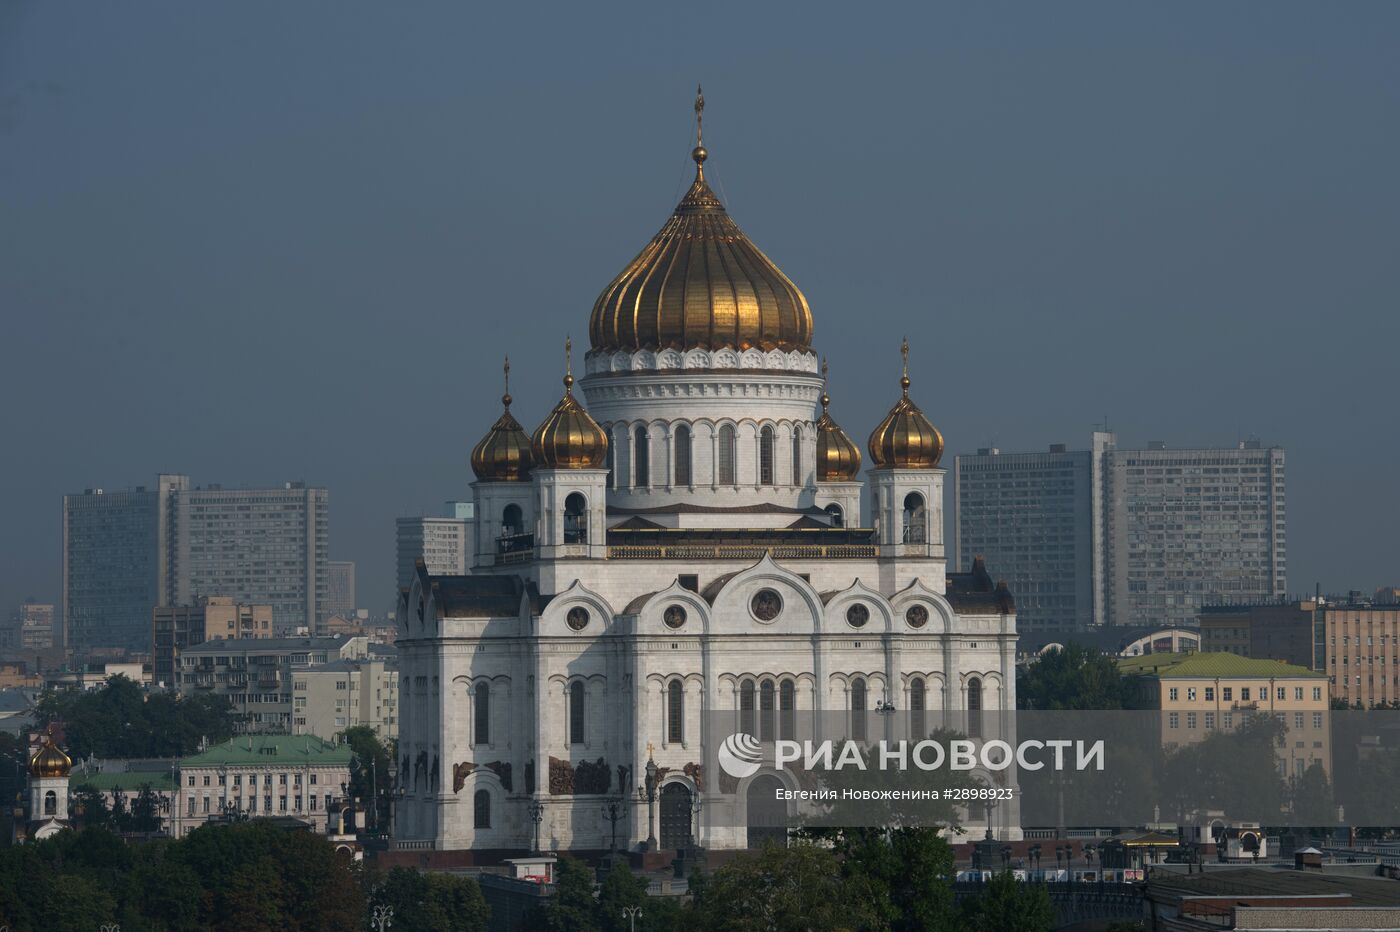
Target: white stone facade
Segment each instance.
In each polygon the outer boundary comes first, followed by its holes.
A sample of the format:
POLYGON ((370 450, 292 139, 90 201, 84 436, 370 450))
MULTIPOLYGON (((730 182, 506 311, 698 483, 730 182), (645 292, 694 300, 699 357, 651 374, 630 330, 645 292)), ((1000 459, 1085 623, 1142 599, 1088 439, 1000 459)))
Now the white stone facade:
MULTIPOLYGON (((606 850, 614 830, 604 807, 621 796, 625 816, 616 826, 619 848, 644 845, 652 823, 661 848, 676 846, 660 801, 672 783, 705 797, 705 742, 705 711, 737 710, 756 693, 796 710, 874 710, 881 701, 907 711, 922 703, 934 727, 942 711, 966 711, 970 702, 1005 722, 1015 706, 1015 615, 1008 596, 981 573, 949 579, 944 567, 943 470, 872 470, 873 523, 861 520, 862 482, 817 482, 815 423, 823 383, 811 352, 590 353, 580 387, 611 442, 609 469, 539 469, 525 482, 476 482, 477 562, 466 577, 415 576, 398 610, 401 704, 396 844, 403 848, 516 852, 534 847, 536 810, 541 849, 606 850), (649 750, 663 774, 656 803, 637 799, 649 750)), ((742 848, 752 841, 745 826, 710 825, 701 806, 695 840, 707 848, 742 848)), ((1020 837, 1013 805, 997 816, 1000 838, 1020 837)), ((983 813, 973 812, 968 825, 978 835, 983 813)))

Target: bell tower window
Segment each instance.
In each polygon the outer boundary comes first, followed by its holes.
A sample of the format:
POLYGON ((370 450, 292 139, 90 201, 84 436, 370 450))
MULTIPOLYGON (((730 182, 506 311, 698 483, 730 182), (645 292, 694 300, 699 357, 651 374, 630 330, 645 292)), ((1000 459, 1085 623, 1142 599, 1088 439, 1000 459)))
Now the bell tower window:
POLYGON ((564 543, 569 544, 582 544, 587 543, 588 533, 588 520, 586 499, 581 493, 575 492, 567 496, 565 502, 564 525, 564 543))

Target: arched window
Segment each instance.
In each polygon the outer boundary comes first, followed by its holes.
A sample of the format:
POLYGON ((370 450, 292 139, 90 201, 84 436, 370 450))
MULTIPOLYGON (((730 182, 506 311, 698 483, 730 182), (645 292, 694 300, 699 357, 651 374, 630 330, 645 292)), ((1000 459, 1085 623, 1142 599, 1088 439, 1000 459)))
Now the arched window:
POLYGON ((759 690, 760 708, 760 741, 770 741, 774 739, 775 688, 772 680, 765 680, 761 685, 759 690))
POLYGON ((967 691, 968 736, 975 738, 982 736, 982 727, 983 689, 980 678, 974 677, 968 682, 967 691))
POLYGON ((829 518, 831 527, 838 528, 844 527, 844 512, 840 505, 834 503, 827 505, 824 509, 829 518))
POLYGON ((866 718, 867 690, 864 678, 857 678, 852 683, 850 695, 850 702, 852 717, 852 739, 858 741, 866 741, 866 718))
POLYGON ((675 454, 674 483, 675 487, 688 487, 692 481, 692 446, 691 431, 687 426, 681 425, 676 428, 674 439, 675 454))
POLYGON ((905 497, 903 515, 903 542, 913 544, 922 544, 928 542, 926 509, 923 497, 918 493, 911 493, 905 497))
POLYGON ((760 432, 760 448, 759 469, 761 485, 770 486, 774 484, 774 433, 771 426, 764 426, 760 432))
POLYGON ((476 790, 474 797, 474 829, 489 829, 491 825, 491 805, 490 794, 486 789, 476 790))
POLYGON ((605 464, 607 471, 607 477, 606 482, 608 488, 615 488, 615 462, 613 444, 610 436, 609 441, 605 456, 605 464))
POLYGON ((585 497, 580 492, 573 492, 566 497, 564 516, 564 543, 569 544, 583 544, 588 542, 588 527, 587 504, 585 497))
POLYGON ((718 484, 732 486, 737 484, 736 471, 736 435, 735 428, 731 425, 726 424, 721 427, 718 436, 718 484))
POLYGON ((923 677, 915 677, 910 683, 911 737, 915 740, 921 740, 927 736, 925 711, 926 707, 926 686, 923 677))
POLYGON ((684 693, 682 681, 672 680, 668 686, 667 721, 667 742, 672 743, 681 743, 684 739, 684 693))
POLYGON ((585 744, 585 732, 586 712, 584 684, 580 681, 575 681, 570 685, 569 696, 569 738, 570 744, 585 744))
POLYGON ((483 682, 477 685, 474 694, 475 739, 474 744, 478 746, 488 745, 491 741, 490 732, 490 687, 488 683, 483 682))
POLYGON ((792 740, 795 736, 795 688, 793 680, 784 680, 779 686, 779 705, 780 709, 779 726, 779 737, 785 740, 792 740))
POLYGON ((740 687, 740 731, 746 734, 752 735, 756 733, 755 716, 755 689, 752 681, 745 681, 740 687))
POLYGON ((799 486, 803 484, 802 459, 802 432, 800 427, 795 427, 792 439, 792 485, 799 486))
POLYGON ((640 426, 635 429, 634 438, 635 462, 634 483, 637 488, 646 488, 650 486, 649 471, 649 441, 646 428, 640 426))
POLYGON ((57 799, 55 791, 50 790, 45 793, 43 805, 44 814, 49 816, 56 815, 57 808, 56 803, 57 799))
POLYGON ((518 504, 508 504, 502 512, 502 536, 511 537, 523 533, 523 512, 518 504))

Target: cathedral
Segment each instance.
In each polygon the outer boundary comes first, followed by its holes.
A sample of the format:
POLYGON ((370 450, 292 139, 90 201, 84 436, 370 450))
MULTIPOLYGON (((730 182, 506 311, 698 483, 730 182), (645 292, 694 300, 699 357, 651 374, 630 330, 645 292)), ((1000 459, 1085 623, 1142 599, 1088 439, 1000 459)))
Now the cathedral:
MULTIPOLYGON (((1011 594, 978 562, 968 574, 949 574, 945 563, 943 437, 913 399, 908 346, 889 412, 868 436, 869 468, 862 482, 863 453, 832 416, 826 366, 814 351, 812 310, 800 289, 740 230, 706 180, 701 97, 696 100, 695 180, 658 233, 596 297, 578 380, 566 350, 562 398, 531 433, 512 414, 508 362, 502 412, 472 451, 476 563, 465 576, 431 576, 422 566, 399 598, 400 724, 396 848, 470 852, 479 863, 528 851, 738 849, 773 835, 773 792, 789 778, 766 767, 724 788, 738 800, 739 819, 709 819, 706 751, 727 736, 708 726, 709 714, 843 710, 860 729, 868 711, 907 710, 934 725, 953 712, 1006 717, 1015 707, 1015 615, 1011 594)), ((1021 837, 1013 804, 998 813, 968 812, 968 830, 994 829, 1003 841, 1021 837)))

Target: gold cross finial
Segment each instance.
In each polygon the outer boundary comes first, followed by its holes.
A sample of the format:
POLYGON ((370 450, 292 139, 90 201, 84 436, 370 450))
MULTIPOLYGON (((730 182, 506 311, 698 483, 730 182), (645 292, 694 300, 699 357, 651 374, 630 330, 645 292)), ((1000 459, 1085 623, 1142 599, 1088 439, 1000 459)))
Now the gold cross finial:
POLYGON ((654 750, 654 745, 652 742, 648 742, 647 746, 648 756, 649 760, 652 759, 654 750))
POLYGON ((508 354, 504 359, 503 371, 504 373, 504 392, 502 398, 503 403, 506 408, 510 406, 512 399, 509 390, 509 384, 510 364, 508 354))
POLYGON ((697 166, 697 180, 703 180, 703 164, 707 158, 707 151, 703 144, 703 121, 704 99, 702 89, 698 84, 694 107, 696 118, 696 145, 692 152, 692 158, 697 166))
POLYGON ((826 357, 822 357, 821 371, 823 382, 823 387, 820 401, 825 415, 829 407, 830 399, 828 391, 828 379, 829 365, 826 357))
POLYGON ((901 383, 903 393, 907 398, 910 381, 908 375, 908 366, 909 344, 906 336, 902 341, 901 352, 903 361, 901 383))
POLYGON ((572 343, 571 336, 567 336, 565 348, 566 352, 566 375, 564 379, 564 384, 566 388, 566 393, 571 393, 571 388, 574 381, 571 369, 571 357, 572 343))

